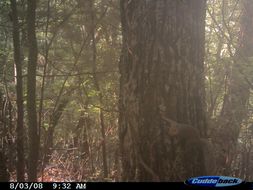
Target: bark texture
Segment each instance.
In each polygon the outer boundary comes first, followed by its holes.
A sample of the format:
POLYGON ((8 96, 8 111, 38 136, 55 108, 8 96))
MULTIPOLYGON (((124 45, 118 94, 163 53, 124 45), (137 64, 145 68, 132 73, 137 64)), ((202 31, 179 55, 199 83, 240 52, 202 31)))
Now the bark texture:
MULTIPOLYGON (((201 137, 206 136, 206 122, 205 115, 203 66, 204 48, 204 35, 205 1, 201 0, 182 1, 166 0, 144 0, 140 1, 136 0, 121 0, 120 4, 121 8, 121 13, 123 37, 123 46, 122 55, 120 63, 120 110, 119 127, 120 145, 123 169, 122 176, 123 180, 130 181, 148 181, 181 180, 193 175, 200 175, 205 174, 205 169, 204 164, 201 160, 203 153, 199 148, 193 150, 183 151, 188 145, 188 137, 186 137, 186 146, 180 141, 174 140, 167 135, 168 129, 174 124, 192 126, 196 129, 201 137), (194 169, 187 167, 191 164, 196 164, 196 160, 200 162, 194 169), (182 171, 178 169, 181 164, 182 171)), ((200 144, 193 140, 192 144, 200 144)))

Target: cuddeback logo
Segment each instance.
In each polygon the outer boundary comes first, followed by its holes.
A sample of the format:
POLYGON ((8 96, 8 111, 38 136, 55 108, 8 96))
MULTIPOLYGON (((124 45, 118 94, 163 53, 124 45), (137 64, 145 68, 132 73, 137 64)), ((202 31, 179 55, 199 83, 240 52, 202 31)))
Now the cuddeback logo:
POLYGON ((220 187, 235 186, 240 184, 244 181, 238 178, 223 176, 199 176, 201 177, 197 177, 191 178, 185 181, 186 184, 191 185, 197 186, 214 187, 220 187))

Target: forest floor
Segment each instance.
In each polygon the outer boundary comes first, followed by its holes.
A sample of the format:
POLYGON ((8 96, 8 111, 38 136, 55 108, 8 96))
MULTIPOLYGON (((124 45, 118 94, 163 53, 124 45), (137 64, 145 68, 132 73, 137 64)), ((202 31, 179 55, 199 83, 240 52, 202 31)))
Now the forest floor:
MULTIPOLYGON (((43 170, 41 169, 38 170, 38 182, 64 182, 85 181, 118 181, 119 177, 116 171, 111 171, 110 176, 109 178, 104 178, 103 176, 103 172, 99 169, 97 168, 93 170, 93 173, 91 170, 87 165, 87 161, 79 162, 76 161, 73 156, 70 155, 67 159, 63 157, 57 153, 53 154, 51 160, 50 158, 49 164, 46 165, 43 170)), ((16 177, 16 172, 15 174, 14 172, 10 174, 10 181, 11 181, 15 182, 17 178, 16 177)), ((25 176, 26 180, 27 178, 27 173, 25 176)))

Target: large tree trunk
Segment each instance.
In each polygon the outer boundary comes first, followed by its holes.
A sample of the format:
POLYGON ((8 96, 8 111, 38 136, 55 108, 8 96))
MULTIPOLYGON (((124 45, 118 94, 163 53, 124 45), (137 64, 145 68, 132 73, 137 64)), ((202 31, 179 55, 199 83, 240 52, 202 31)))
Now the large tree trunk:
POLYGON ((36 8, 36 0, 28 0, 27 15, 27 32, 29 52, 28 63, 27 86, 27 112, 28 116, 29 136, 29 156, 28 177, 28 181, 36 181, 37 179, 37 167, 38 163, 39 145, 39 138, 37 126, 36 97, 36 77, 37 55, 37 44, 35 28, 36 8))
MULTIPOLYGON (((177 171, 174 166, 178 159, 179 152, 178 147, 172 145, 177 143, 172 140, 168 143, 167 128, 172 126, 173 122, 178 124, 183 123, 188 124, 196 128, 199 133, 203 138, 206 134, 206 126, 204 102, 204 84, 203 69, 205 4, 204 0, 179 1, 171 0, 161 0, 151 1, 147 0, 137 1, 133 1, 121 0, 121 13, 123 36, 123 48, 120 66, 120 112, 119 125, 120 145, 123 169, 123 180, 133 181, 166 180, 181 180, 192 175, 201 175, 206 174, 204 164, 198 156, 184 149, 184 157, 187 156, 188 160, 181 158, 180 160, 183 172, 177 171), (193 164, 194 159, 198 160, 200 165, 199 170, 192 170, 192 168, 186 168, 188 164, 193 164)), ((202 155, 201 151, 197 151, 198 155, 202 155)), ((193 130, 190 126, 188 130, 193 130)))
POLYGON ((16 68, 16 88, 17 98, 16 103, 17 101, 17 181, 24 181, 24 171, 25 167, 24 156, 24 133, 23 120, 24 116, 23 111, 23 90, 22 69, 22 61, 21 54, 20 41, 19 24, 17 12, 17 9, 16 0, 11 0, 11 5, 13 24, 13 39, 14 53, 14 57, 16 68))

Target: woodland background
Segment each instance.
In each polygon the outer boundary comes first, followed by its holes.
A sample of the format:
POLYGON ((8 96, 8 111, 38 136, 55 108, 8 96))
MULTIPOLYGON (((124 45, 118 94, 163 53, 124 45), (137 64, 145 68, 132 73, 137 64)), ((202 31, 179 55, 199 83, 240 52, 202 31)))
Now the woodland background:
POLYGON ((253 158, 252 144, 253 124, 252 112, 253 60, 253 5, 251 0, 97 0, 0 0, 0 167, 0 181, 123 181, 181 181, 189 177, 199 175, 226 175, 235 176, 248 180, 253 180, 253 158))

